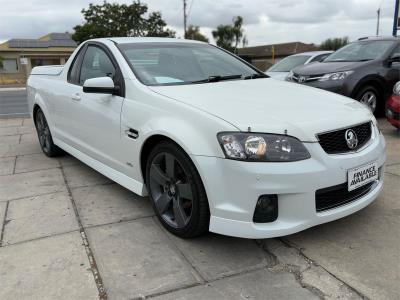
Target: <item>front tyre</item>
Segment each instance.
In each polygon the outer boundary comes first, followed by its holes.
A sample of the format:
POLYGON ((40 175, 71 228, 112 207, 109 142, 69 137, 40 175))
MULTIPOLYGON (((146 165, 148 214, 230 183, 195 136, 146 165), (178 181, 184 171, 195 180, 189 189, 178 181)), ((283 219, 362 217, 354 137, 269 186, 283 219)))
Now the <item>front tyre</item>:
POLYGON ((35 125, 40 145, 43 152, 46 156, 51 157, 57 156, 63 153, 61 149, 54 144, 53 141, 49 126, 42 110, 39 108, 36 113, 35 118, 35 125))
POLYGON ((183 238, 189 238, 198 236, 208 231, 210 216, 208 202, 205 190, 200 177, 193 163, 185 152, 173 143, 169 142, 162 142, 155 147, 151 152, 147 161, 146 168, 146 182, 150 200, 158 218, 162 224, 167 230, 176 235, 183 238))
POLYGON ((382 114, 382 111, 383 105, 380 100, 380 94, 376 88, 372 86, 366 86, 360 90, 356 97, 356 100, 368 107, 373 114, 378 115, 382 114))

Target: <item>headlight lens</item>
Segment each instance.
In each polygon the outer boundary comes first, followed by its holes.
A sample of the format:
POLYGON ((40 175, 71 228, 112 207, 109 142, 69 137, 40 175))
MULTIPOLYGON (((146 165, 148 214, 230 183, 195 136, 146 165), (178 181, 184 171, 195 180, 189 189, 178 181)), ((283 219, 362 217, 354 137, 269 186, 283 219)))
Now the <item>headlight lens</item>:
POLYGON ((353 73, 355 71, 342 71, 344 72, 339 72, 326 74, 319 79, 319 81, 326 81, 331 80, 335 81, 338 80, 342 80, 344 79, 353 73))
POLYGON ((307 159, 311 157, 309 153, 302 143, 297 139, 293 137, 284 135, 266 134, 243 133, 233 132, 222 132, 217 135, 220 144, 225 154, 226 158, 230 159, 248 161, 281 162, 287 162, 303 160, 307 159))
POLYGON ((400 96, 400 82, 397 82, 394 87, 393 92, 394 94, 400 96))

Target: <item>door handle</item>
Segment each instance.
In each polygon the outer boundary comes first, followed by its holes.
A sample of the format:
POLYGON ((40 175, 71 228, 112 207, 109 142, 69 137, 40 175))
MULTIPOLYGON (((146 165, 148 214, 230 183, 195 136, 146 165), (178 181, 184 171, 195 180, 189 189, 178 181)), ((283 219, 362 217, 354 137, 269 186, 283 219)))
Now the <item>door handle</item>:
POLYGON ((80 95, 78 94, 80 93, 76 93, 72 95, 71 99, 75 101, 80 101, 81 99, 80 95))

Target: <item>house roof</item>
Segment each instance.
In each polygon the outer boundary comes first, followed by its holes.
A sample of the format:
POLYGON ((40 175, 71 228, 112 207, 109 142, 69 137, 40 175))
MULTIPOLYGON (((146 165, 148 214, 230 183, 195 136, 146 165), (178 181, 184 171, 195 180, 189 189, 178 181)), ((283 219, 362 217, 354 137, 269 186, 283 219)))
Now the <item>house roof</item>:
POLYGON ((4 43, 1 48, 15 49, 26 48, 46 48, 59 47, 76 48, 77 44, 71 37, 70 33, 51 33, 38 39, 11 39, 4 43), (7 47, 4 47, 4 44, 7 44, 7 47))
POLYGON ((275 56, 286 56, 299 53, 318 50, 318 48, 313 44, 307 44, 300 42, 293 42, 289 43, 274 44, 259 46, 242 48, 238 49, 238 54, 243 57, 271 57, 274 49, 275 53, 275 56))

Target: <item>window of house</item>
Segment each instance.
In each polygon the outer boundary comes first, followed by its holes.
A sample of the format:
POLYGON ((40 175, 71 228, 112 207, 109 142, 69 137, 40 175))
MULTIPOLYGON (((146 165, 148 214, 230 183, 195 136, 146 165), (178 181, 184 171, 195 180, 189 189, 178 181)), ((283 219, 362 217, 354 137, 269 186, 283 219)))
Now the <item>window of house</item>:
POLYGON ((9 73, 18 72, 18 67, 17 60, 15 59, 3 59, 1 64, 0 65, 0 69, 1 71, 9 73))

